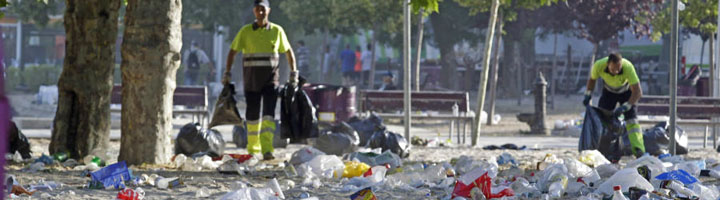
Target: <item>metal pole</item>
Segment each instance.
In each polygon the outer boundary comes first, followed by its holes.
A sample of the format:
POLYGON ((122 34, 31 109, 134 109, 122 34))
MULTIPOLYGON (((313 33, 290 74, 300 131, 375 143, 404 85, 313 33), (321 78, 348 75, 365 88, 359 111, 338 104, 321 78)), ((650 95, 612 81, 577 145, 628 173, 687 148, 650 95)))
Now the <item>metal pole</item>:
MULTIPOLYGON (((711 96, 716 97, 720 97, 720 80, 717 79, 720 78, 720 38, 719 38, 715 40, 716 50, 714 53, 718 56, 715 57, 716 66, 715 64, 713 74, 711 74, 711 78, 715 81, 711 82, 713 83, 712 89, 713 87, 713 93, 712 91, 711 96)), ((713 136, 716 136, 720 131, 718 127, 718 126, 713 125, 712 128, 713 136)), ((720 117, 715 117, 710 119, 713 122, 720 122, 720 117)), ((715 33, 720 33, 720 25, 718 28, 718 32, 715 33)), ((720 3, 718 6, 718 11, 720 11, 720 3)), ((718 21, 720 22, 720 14, 718 17, 718 21)), ((713 144, 717 143, 714 139, 713 144)), ((717 146, 713 146, 714 149, 717 146)))
MULTIPOLYGON (((483 109, 485 98, 486 89, 487 84, 487 80, 489 75, 491 51, 495 29, 498 8, 500 3, 499 0, 493 0, 491 9, 491 13, 487 30, 486 34, 485 47, 485 52, 483 60, 483 67, 482 74, 479 87, 478 95, 477 108, 476 115, 474 121, 474 128, 471 137, 471 145, 474 146, 477 144, 482 123, 481 116, 483 109)), ((486 117, 492 117, 491 115, 486 117)))
POLYGON ((678 0, 674 0, 670 2, 672 7, 671 20, 671 26, 670 66, 670 106, 669 110, 670 118, 669 134, 670 138, 670 154, 675 156, 676 152, 676 137, 675 139, 677 120, 677 79, 678 61, 677 63, 678 55, 678 0))
POLYGON ((18 65, 21 65, 22 47, 22 20, 18 20, 17 23, 16 34, 16 61, 18 66, 15 66, 20 68, 22 67, 18 65))
POLYGON ((403 25, 404 29, 403 34, 403 49, 404 85, 404 120, 405 138, 410 140, 411 116, 411 72, 410 40, 411 34, 410 11, 409 0, 403 0, 403 10, 404 16, 403 25))

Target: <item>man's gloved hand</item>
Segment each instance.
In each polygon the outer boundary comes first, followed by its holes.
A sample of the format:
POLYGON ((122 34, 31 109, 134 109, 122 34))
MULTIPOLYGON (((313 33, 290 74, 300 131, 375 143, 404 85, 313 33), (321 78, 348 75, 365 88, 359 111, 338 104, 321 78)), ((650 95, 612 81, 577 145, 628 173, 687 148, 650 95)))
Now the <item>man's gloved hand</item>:
POLYGON ((293 70, 295 71, 291 71, 289 76, 288 83, 292 84, 293 85, 297 85, 298 81, 298 74, 299 74, 298 70, 293 70))
POLYGON ((223 84, 226 85, 230 83, 231 77, 231 72, 227 71, 226 71, 223 76, 222 81, 223 84))
POLYGON ((586 106, 590 105, 591 99, 591 94, 592 92, 588 90, 588 91, 585 92, 584 100, 583 101, 583 105, 586 106))
POLYGON ((614 110, 613 115, 613 116, 617 117, 624 113, 625 112, 629 111, 632 107, 632 105, 630 103, 626 102, 619 107, 614 110))

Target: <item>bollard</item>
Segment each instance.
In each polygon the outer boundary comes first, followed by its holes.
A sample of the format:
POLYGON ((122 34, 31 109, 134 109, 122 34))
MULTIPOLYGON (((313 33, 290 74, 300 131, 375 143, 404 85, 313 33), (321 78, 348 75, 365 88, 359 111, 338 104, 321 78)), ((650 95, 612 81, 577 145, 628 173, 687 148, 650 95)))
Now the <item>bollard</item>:
POLYGON ((546 127, 545 123, 547 103, 547 98, 546 94, 547 90, 547 83, 544 78, 542 72, 539 72, 534 84, 535 86, 534 94, 535 98, 535 110, 534 119, 535 117, 534 123, 531 128, 531 132, 534 134, 541 134, 550 135, 550 131, 546 127))

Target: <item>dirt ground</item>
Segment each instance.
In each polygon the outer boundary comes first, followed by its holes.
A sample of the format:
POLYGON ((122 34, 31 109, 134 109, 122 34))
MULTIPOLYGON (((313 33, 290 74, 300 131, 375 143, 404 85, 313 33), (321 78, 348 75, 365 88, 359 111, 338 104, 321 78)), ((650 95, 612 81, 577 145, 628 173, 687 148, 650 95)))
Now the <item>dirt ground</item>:
MULTIPOLYGON (((263 163, 270 168, 245 176, 234 174, 221 174, 213 170, 196 172, 180 171, 159 166, 150 167, 142 166, 131 166, 134 175, 147 174, 155 174, 165 177, 180 177, 185 183, 183 187, 169 190, 162 190, 149 186, 142 187, 146 194, 146 199, 196 199, 195 193, 204 186, 211 192, 210 199, 217 199, 231 191, 231 185, 238 181, 249 182, 251 187, 264 187, 272 177, 277 177, 282 187, 288 186, 287 180, 292 180, 296 185, 283 191, 288 199, 297 199, 305 192, 320 199, 347 199, 353 191, 345 191, 341 180, 325 180, 320 188, 315 189, 302 185, 303 180, 298 178, 288 179, 276 163, 289 159, 292 153, 303 147, 302 145, 291 145, 286 148, 276 149, 277 160, 263 163)), ((41 191, 30 197, 25 196, 20 199, 39 199, 44 192, 56 199, 112 199, 118 194, 117 190, 82 189, 90 179, 84 176, 83 171, 53 167, 46 170, 32 173, 23 170, 29 163, 14 163, 4 167, 10 174, 15 175, 20 183, 28 185, 42 181, 53 181, 64 184, 60 189, 49 191, 41 191)), ((548 148, 529 150, 484 150, 467 146, 445 147, 415 147, 411 149, 410 157, 404 160, 405 164, 418 162, 431 163, 440 163, 464 155, 479 159, 484 159, 507 152, 516 157, 523 169, 530 169, 547 154, 577 158, 578 153, 575 148, 548 148)), ((498 100, 497 111, 503 118, 499 124, 491 126, 483 126, 481 137, 497 136, 522 138, 527 136, 528 126, 515 118, 516 113, 533 112, 533 101, 529 98, 525 98, 519 107, 515 99, 498 100)), ((556 97, 555 109, 548 108, 547 126, 552 129, 554 120, 574 120, 581 119, 581 114, 584 108, 580 105, 580 95, 572 95, 566 98, 562 96, 556 97)), ((56 107, 50 105, 36 105, 29 102, 33 95, 11 95, 10 99, 16 113, 15 117, 40 117, 53 118, 56 107)), ((447 197, 448 191, 441 189, 433 189, 430 197, 408 191, 385 189, 381 188, 375 192, 379 199, 397 199, 409 197, 413 199, 442 199, 447 197)), ((414 125, 430 132, 420 136, 431 139, 434 135, 442 137, 446 135, 447 123, 423 122, 414 125)), ((691 148, 690 154, 685 159, 709 159, 720 160, 720 156, 712 149, 691 148)), ((49 140, 42 138, 30 139, 34 158, 48 152, 49 140)), ((106 155, 100 155, 109 163, 114 163, 119 153, 119 141, 113 139, 106 155)), ((247 153, 244 149, 235 147, 233 143, 227 140, 226 153, 247 153)), ((690 129, 691 136, 700 134, 696 129, 690 129)), ((244 110, 242 104, 240 109, 244 110)))

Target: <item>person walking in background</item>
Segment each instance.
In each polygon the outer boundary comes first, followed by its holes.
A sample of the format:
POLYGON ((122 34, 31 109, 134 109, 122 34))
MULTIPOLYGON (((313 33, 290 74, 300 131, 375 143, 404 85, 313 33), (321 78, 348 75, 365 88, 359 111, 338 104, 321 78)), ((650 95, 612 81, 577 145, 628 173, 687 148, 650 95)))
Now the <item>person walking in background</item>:
POLYGON ((289 84, 297 84, 298 76, 294 54, 283 28, 276 24, 269 22, 268 17, 271 10, 268 0, 255 0, 253 12, 256 19, 254 23, 243 26, 239 31, 233 41, 228 56, 223 80, 223 84, 229 84, 231 79, 231 70, 236 52, 243 52, 243 79, 245 96, 247 107, 246 113, 247 125, 247 137, 248 143, 246 147, 248 153, 254 155, 262 152, 264 161, 274 159, 273 137, 276 127, 274 115, 278 97, 277 88, 279 84, 279 77, 278 70, 280 57, 278 53, 285 53, 290 71, 289 84), (263 117, 260 119, 261 107, 263 117))
POLYGON ((355 71, 355 68, 356 56, 354 51, 352 51, 349 44, 347 44, 345 48, 341 53, 340 57, 341 61, 341 70, 343 78, 343 82, 341 83, 345 86, 348 86, 353 84, 353 80, 355 71))
POLYGON ((362 60, 362 69, 361 76, 360 74, 361 79, 360 83, 364 86, 364 85, 369 84, 369 88, 373 88, 373 80, 368 80, 370 73, 372 61, 372 44, 367 44, 365 51, 363 51, 361 56, 362 60))
POLYGON ((301 73, 300 75, 306 78, 310 78, 312 74, 310 67, 309 58, 309 48, 306 47, 304 41, 302 40, 297 41, 298 47, 295 51, 296 60, 298 69, 301 73))
MULTIPOLYGON (((184 85, 201 85, 205 81, 200 81, 200 70, 202 66, 208 64, 210 61, 208 57, 204 51, 198 47, 197 41, 192 41, 189 49, 184 52, 183 57, 183 62, 185 67, 184 78, 184 85)), ((215 68, 211 65, 209 65, 211 75, 214 74, 215 68)), ((206 77, 202 75, 203 79, 206 77)))
POLYGON ((329 45, 325 45, 323 51, 323 58, 322 56, 323 61, 322 72, 320 78, 321 81, 328 81, 327 78, 329 78, 325 75, 331 74, 334 64, 335 58, 334 60, 335 56, 331 53, 330 47, 329 45))
POLYGON ((354 69, 353 80, 355 84, 362 84, 361 76, 362 70, 362 54, 360 46, 356 46, 355 52, 355 64, 354 69))

